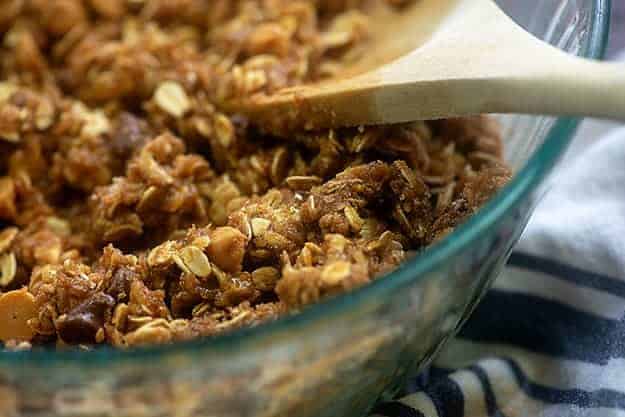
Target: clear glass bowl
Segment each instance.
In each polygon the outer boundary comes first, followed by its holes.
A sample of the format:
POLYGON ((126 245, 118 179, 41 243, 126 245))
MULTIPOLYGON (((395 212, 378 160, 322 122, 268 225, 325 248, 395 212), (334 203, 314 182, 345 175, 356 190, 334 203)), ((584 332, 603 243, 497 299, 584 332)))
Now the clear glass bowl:
MULTIPOLYGON (((246 416, 330 417, 363 415, 379 398, 391 397, 407 378, 422 369, 463 322, 497 275, 526 224, 535 203, 545 190, 545 180, 569 143, 578 123, 577 119, 556 119, 544 117, 504 116, 502 120, 506 130, 507 157, 517 174, 510 184, 475 216, 448 237, 390 275, 354 292, 311 307, 300 314, 255 328, 242 330, 213 339, 175 345, 121 351, 105 348, 90 352, 38 350, 0 354, 0 417, 171 417, 246 416)), ((610 0, 499 0, 502 7, 535 35, 572 53, 593 58, 602 58, 609 24, 610 0)))

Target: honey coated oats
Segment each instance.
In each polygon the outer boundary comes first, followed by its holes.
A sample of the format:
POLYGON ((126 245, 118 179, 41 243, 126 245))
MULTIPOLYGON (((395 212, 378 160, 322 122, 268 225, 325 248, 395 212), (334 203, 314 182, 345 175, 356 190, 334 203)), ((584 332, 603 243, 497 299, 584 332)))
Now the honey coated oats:
MULTIPOLYGON (((357 288, 393 270, 406 259, 406 251, 418 251, 448 234, 505 184, 510 175, 502 160, 502 144, 497 126, 486 117, 306 132, 289 132, 286 138, 270 136, 243 115, 223 113, 219 105, 226 100, 330 77, 345 64, 367 52, 368 22, 359 0, 9 0, 0 10, 0 216, 0 338, 7 347, 41 344, 74 345, 110 344, 119 347, 193 339, 271 320, 327 297, 357 288)), ((400 13, 404 0, 385 0, 400 13)))

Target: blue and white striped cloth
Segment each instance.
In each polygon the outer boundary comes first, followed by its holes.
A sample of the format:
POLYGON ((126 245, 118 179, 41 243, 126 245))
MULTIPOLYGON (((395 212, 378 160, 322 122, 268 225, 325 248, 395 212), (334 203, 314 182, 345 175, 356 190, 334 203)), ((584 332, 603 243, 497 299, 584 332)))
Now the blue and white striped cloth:
POLYGON ((553 188, 537 209, 505 272, 501 275, 460 333, 441 354, 427 373, 416 379, 396 401, 379 404, 374 410, 374 416, 401 417, 618 417, 625 417, 625 128, 604 122, 587 121, 558 174, 553 178, 553 188))

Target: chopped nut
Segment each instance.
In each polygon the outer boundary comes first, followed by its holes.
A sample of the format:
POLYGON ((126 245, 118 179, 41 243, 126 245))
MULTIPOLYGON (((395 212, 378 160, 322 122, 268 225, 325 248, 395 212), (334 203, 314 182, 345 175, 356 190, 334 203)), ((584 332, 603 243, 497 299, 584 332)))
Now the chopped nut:
POLYGON ((5 341, 11 340, 30 341, 35 334, 34 329, 27 323, 37 316, 37 308, 34 296, 25 288, 5 293, 0 296, 0 340, 5 341))
POLYGON ((154 99, 157 105, 164 111, 174 117, 179 118, 185 115, 191 108, 191 103, 183 87, 178 83, 171 81, 166 81, 159 85, 154 94, 154 99))

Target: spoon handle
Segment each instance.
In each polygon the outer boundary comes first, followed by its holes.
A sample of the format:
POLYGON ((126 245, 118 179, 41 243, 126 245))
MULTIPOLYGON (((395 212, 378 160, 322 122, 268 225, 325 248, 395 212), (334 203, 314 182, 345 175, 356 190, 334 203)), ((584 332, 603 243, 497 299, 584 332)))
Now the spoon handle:
POLYGON ((355 80, 348 80, 327 98, 342 102, 344 116, 352 122, 367 119, 369 123, 394 123, 420 119, 431 119, 487 113, 547 114, 557 116, 588 116, 625 121, 625 65, 588 60, 571 55, 534 37, 516 24, 490 0, 474 0, 464 2, 455 24, 450 24, 447 30, 433 38, 427 45, 372 73, 355 80))
POLYGON ((494 78, 476 81, 474 88, 482 91, 474 112, 495 113, 545 114, 563 116, 585 116, 625 121, 625 65, 592 61, 570 56, 558 55, 551 60, 542 62, 539 69, 514 77, 500 79, 494 78))
MULTIPOLYGON (((429 74, 422 72, 418 63, 429 53, 421 51, 415 56, 408 56, 396 63, 363 79, 348 80, 316 103, 334 109, 334 115, 345 124, 373 124, 405 122, 422 119, 434 119, 488 113, 511 113, 562 116, 584 116, 625 121, 625 65, 588 60, 567 54, 556 48, 533 39, 512 45, 511 51, 498 50, 490 55, 484 54, 478 64, 454 62, 454 58, 444 57, 440 60, 441 65, 427 64, 428 71, 436 70, 429 74), (442 66, 447 63, 454 63, 446 69, 442 66)), ((323 88, 317 94, 324 95, 323 88)))

